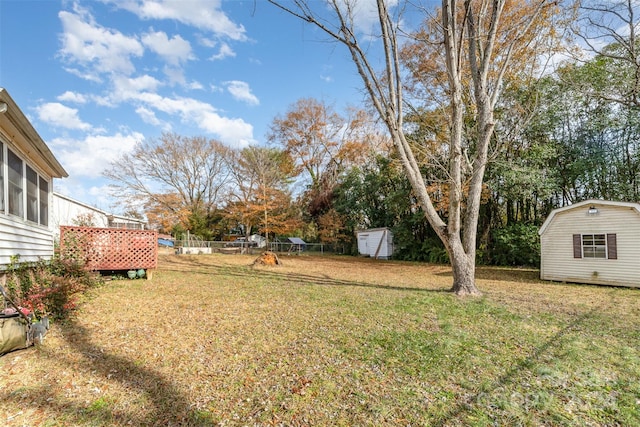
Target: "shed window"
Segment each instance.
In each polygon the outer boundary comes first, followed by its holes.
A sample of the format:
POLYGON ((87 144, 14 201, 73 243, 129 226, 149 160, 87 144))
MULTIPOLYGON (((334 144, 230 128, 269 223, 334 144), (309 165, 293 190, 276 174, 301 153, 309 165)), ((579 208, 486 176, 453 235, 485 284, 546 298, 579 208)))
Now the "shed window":
POLYGON ((613 259, 617 259, 617 241, 616 234, 577 234, 573 236, 573 246, 574 258, 590 258, 613 259))
POLYGON ((591 234, 587 235, 582 235, 582 243, 583 257, 588 258, 606 258, 606 238, 604 234, 591 234))

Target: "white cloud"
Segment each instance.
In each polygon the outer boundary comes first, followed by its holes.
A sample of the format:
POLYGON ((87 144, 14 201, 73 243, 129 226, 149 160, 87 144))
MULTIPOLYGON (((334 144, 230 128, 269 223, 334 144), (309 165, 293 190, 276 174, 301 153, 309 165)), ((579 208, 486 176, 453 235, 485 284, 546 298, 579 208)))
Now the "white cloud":
POLYGON ((228 44, 224 43, 222 43, 217 54, 212 55, 209 59, 213 61, 220 60, 221 60, 228 57, 234 57, 237 55, 236 54, 233 50, 228 44))
MULTIPOLYGON (((157 112, 161 112, 171 116, 179 116, 182 122, 196 126, 206 132, 211 133, 218 137, 222 142, 232 146, 244 146, 254 142, 252 125, 239 118, 222 117, 212 105, 192 98, 178 97, 173 98, 162 96, 156 93, 148 92, 141 92, 122 90, 119 94, 119 101, 137 103, 156 116, 157 112)), ((145 113, 148 118, 150 113, 145 113)))
POLYGON ((242 81, 234 80, 223 83, 226 85, 227 89, 235 99, 242 101, 250 105, 259 105, 260 101, 255 95, 251 93, 251 90, 248 83, 242 81))
POLYGON ((96 186, 97 185, 92 186, 88 189, 87 193, 93 201, 93 205, 105 211, 117 214, 122 214, 122 211, 118 212, 113 210, 119 207, 117 203, 112 196, 113 189, 109 183, 104 185, 96 186))
POLYGON ((200 127, 205 130, 219 136, 220 140, 224 143, 239 148, 243 148, 256 142, 253 138, 253 126, 241 119, 234 119, 223 117, 212 111, 201 111, 196 118, 200 127))
POLYGON ((200 82, 196 81, 191 81, 193 82, 188 83, 187 87, 190 89, 195 90, 200 90, 204 89, 204 87, 200 82))
MULTIPOLYGON (((373 33, 374 29, 379 27, 379 19, 377 7, 377 0, 358 0, 360 1, 338 2, 339 6, 341 6, 343 13, 347 14, 346 10, 347 4, 351 9, 351 16, 353 16, 353 23, 355 30, 367 36, 373 37, 373 33)), ((386 5, 389 10, 393 9, 398 4, 398 0, 386 0, 386 5)))
POLYGON ((209 31, 220 37, 224 37, 234 40, 243 41, 247 39, 244 27, 231 21, 227 15, 220 9, 222 0, 191 0, 187 1, 175 0, 131 0, 127 1, 117 0, 102 0, 136 14, 140 19, 153 20, 171 19, 203 30, 209 31))
POLYGON ((143 107, 137 107, 136 112, 141 118, 144 122, 155 126, 159 126, 162 122, 158 119, 153 111, 147 108, 143 107))
POLYGON ((197 40, 199 44, 205 47, 209 48, 213 48, 217 45, 217 41, 211 38, 205 37, 202 35, 196 35, 197 40))
POLYGON ((95 185, 89 185, 87 181, 90 181, 85 177, 75 177, 71 176, 62 180, 56 180, 54 186, 54 192, 66 195, 74 199, 108 212, 112 212, 117 214, 122 212, 115 212, 111 207, 115 201, 111 196, 112 189, 109 184, 95 185))
POLYGON ((62 11, 58 14, 63 27, 63 32, 61 36, 62 47, 59 52, 60 56, 71 63, 84 68, 84 70, 68 67, 77 75, 93 81, 99 80, 99 75, 117 73, 128 75, 136 70, 130 58, 142 56, 144 49, 141 43, 135 38, 126 36, 118 31, 107 29, 98 25, 91 14, 77 7, 74 12, 62 11))
POLYGON ((86 96, 85 95, 70 91, 66 91, 61 95, 56 98, 60 101, 62 101, 71 102, 79 104, 84 104, 88 102, 88 100, 86 96))
POLYGON ((117 102, 124 101, 137 97, 137 94, 144 92, 155 92, 161 86, 161 82, 152 76, 144 75, 136 78, 120 77, 113 77, 113 89, 111 98, 117 102))
POLYGON ((179 114, 184 122, 194 124, 204 131, 216 135, 222 142, 231 146, 243 147, 254 142, 253 135, 253 126, 241 119, 224 117, 219 114, 214 107, 209 104, 190 98, 169 98, 161 97, 155 94, 144 94, 141 98, 150 105, 159 110, 169 114, 179 114))
POLYGON ((193 55, 190 43, 184 39, 179 35, 169 38, 165 32, 151 32, 142 36, 142 43, 163 58, 170 64, 176 66, 194 58, 193 55))
POLYGON ((82 177, 96 178, 101 177, 102 172, 110 167, 110 163, 116 160, 123 154, 131 151, 138 142, 144 139, 144 135, 136 132, 124 135, 120 133, 112 135, 89 135, 83 139, 71 141, 67 138, 57 138, 49 142, 56 156, 68 172, 70 176, 75 178, 82 177))
POLYGON ((169 84, 172 85, 178 84, 183 86, 187 86, 186 79, 183 70, 179 67, 166 66, 163 68, 164 74, 169 78, 169 84))
POLYGON ((40 120, 49 124, 55 127, 76 130, 88 131, 92 128, 90 124, 82 121, 78 115, 78 110, 73 108, 68 107, 60 103, 44 103, 36 108, 37 113, 40 120))
POLYGON ((156 127, 161 128, 164 132, 169 132, 173 129, 170 123, 161 121, 156 115, 154 111, 148 108, 144 107, 137 107, 136 112, 144 122, 156 127))

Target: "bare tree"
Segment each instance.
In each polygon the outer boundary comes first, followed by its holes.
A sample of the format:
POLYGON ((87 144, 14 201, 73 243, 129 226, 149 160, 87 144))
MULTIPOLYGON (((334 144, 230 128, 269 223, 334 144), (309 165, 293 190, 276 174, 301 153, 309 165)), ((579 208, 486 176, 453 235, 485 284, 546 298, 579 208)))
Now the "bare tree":
POLYGON ((586 52, 589 57, 596 56, 605 72, 602 83, 596 90, 599 97, 605 100, 614 102, 631 107, 640 107, 640 46, 638 36, 638 31, 640 12, 640 3, 636 0, 598 1, 588 0, 578 1, 580 16, 573 28, 575 35, 582 41, 583 47, 582 53, 586 52))
POLYGON ((164 133, 159 139, 140 142, 131 153, 126 154, 111 164, 110 168, 105 172, 105 176, 113 181, 113 194, 131 206, 132 201, 141 202, 148 206, 153 206, 155 210, 184 223, 185 228, 189 229, 187 221, 191 215, 207 214, 221 202, 229 177, 229 173, 225 157, 228 150, 222 143, 202 137, 182 137, 176 134, 164 133))
MULTIPOLYGON (((411 145, 405 136, 404 123, 403 71, 399 55, 402 16, 391 14, 405 9, 399 6, 390 9, 386 0, 376 0, 379 43, 371 42, 370 34, 365 38, 360 37, 356 23, 358 2, 354 0, 330 0, 323 2, 300 0, 283 1, 268 0, 273 4, 293 15, 318 27, 333 39, 347 47, 373 106, 387 127, 404 169, 429 223, 442 241, 449 255, 453 273, 453 291, 458 295, 480 295, 475 279, 476 236, 480 204, 489 146, 495 127, 494 111, 513 52, 518 45, 529 42, 533 25, 540 22, 538 18, 547 6, 557 2, 542 0, 511 2, 504 0, 443 0, 439 10, 417 9, 425 16, 430 13, 438 16, 439 27, 434 30, 441 34, 446 72, 445 92, 448 96, 449 123, 447 180, 450 194, 447 211, 443 216, 437 211, 427 190, 429 177, 424 177, 411 145), (472 147, 463 146, 463 117, 467 107, 473 109, 475 121, 472 147), (506 26, 502 19, 507 2, 511 6, 522 4, 522 13, 517 15, 506 26), (376 47, 381 49, 374 54, 383 58, 384 68, 380 76, 371 61, 376 47), (506 41, 498 52, 496 46, 499 36, 506 41), (463 97, 466 91, 470 92, 471 105, 466 104, 463 97), (327 16, 327 2, 332 16, 327 16), (367 40, 367 45, 363 47, 362 40, 367 40)), ((408 1, 403 7, 413 7, 408 1)))

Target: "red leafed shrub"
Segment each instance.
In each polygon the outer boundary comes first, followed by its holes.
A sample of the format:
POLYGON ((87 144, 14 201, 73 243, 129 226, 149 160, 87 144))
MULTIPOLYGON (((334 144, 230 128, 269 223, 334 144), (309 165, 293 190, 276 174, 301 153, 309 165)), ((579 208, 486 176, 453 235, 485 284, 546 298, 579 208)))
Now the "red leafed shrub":
POLYGON ((28 309, 38 317, 45 315, 60 319, 68 316, 76 307, 79 298, 86 290, 101 283, 99 277, 85 271, 79 263, 62 260, 56 256, 50 261, 41 261, 33 263, 19 262, 19 257, 14 257, 7 270, 8 275, 7 286, 8 295, 18 305, 28 309))

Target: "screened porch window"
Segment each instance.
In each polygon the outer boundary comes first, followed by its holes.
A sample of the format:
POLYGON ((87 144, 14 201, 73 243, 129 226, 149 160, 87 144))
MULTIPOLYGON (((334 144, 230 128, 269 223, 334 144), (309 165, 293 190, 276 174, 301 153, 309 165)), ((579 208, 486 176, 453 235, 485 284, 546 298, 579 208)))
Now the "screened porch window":
POLYGON ((44 226, 48 226, 48 215, 49 193, 49 183, 43 178, 39 176, 39 190, 40 194, 39 203, 40 208, 39 213, 39 223, 44 226))
POLYGON ((23 161, 15 154, 11 150, 7 150, 8 156, 7 155, 8 171, 8 202, 9 214, 15 215, 20 217, 24 217, 23 186, 23 161))
POLYGON ((26 167, 27 187, 27 221, 38 222, 38 175, 32 168, 27 165, 26 167))
POLYGON ((32 167, 4 144, 0 142, 0 214, 9 214, 39 225, 48 226, 49 204, 49 194, 51 187, 49 181, 43 177, 32 167))

